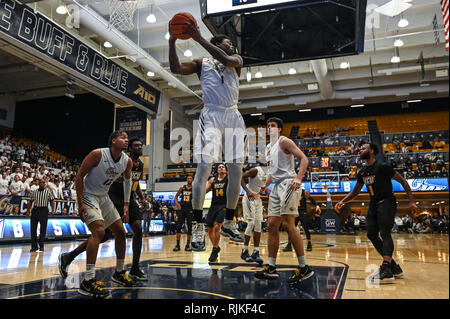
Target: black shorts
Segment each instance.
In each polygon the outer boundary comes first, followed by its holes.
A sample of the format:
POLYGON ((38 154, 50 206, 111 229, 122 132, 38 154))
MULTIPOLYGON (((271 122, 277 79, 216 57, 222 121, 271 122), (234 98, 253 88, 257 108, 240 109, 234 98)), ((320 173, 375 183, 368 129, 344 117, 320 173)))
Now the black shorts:
POLYGON ((214 204, 209 208, 208 213, 206 219, 206 225, 209 227, 214 227, 214 223, 216 222, 222 224, 223 224, 225 218, 226 212, 226 204, 214 205, 214 204))
POLYGON ((369 209, 367 215, 367 228, 368 232, 372 232, 377 233, 382 230, 389 231, 393 228, 395 216, 397 209, 397 201, 395 196, 386 198, 377 202, 371 201, 369 205, 369 209))
POLYGON ((180 211, 179 212, 179 216, 177 226, 177 233, 181 233, 181 231, 183 224, 187 226, 188 230, 188 234, 191 235, 192 233, 192 228, 193 214, 192 209, 182 207, 180 211))
MULTIPOLYGON (((131 200, 129 206, 129 224, 133 223, 133 222, 139 220, 137 221, 143 220, 143 214, 140 209, 136 204, 135 201, 131 200)), ((114 194, 115 193, 109 193, 109 196, 114 205, 118 211, 118 212, 121 217, 123 216, 123 212, 124 202, 123 196, 114 194)))

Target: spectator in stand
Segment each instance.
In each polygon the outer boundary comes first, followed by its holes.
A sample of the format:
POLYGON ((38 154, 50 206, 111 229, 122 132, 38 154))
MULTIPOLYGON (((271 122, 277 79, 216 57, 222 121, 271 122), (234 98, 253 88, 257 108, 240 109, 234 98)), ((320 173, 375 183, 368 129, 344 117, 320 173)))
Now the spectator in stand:
POLYGON ((35 178, 32 183, 31 182, 30 189, 31 193, 39 188, 39 179, 37 178, 35 178))
POLYGON ((62 199, 66 200, 68 201, 72 199, 72 191, 71 193, 72 182, 70 181, 68 181, 62 189, 62 199))
POLYGON ((3 172, 0 178, 0 195, 8 195, 10 194, 9 185, 9 180, 5 177, 7 177, 7 173, 5 172, 3 172))
POLYGON ((168 213, 167 211, 163 214, 162 218, 164 226, 164 229, 167 231, 164 233, 169 234, 170 234, 170 224, 171 216, 173 216, 172 213, 168 213))
POLYGON ((415 177, 414 171, 410 168, 407 168, 409 169, 405 172, 404 177, 405 175, 405 179, 411 179, 415 177))
POLYGON ((347 153, 344 148, 344 147, 341 146, 337 152, 336 151, 336 155, 343 156, 347 155, 347 153))
POLYGON ((21 180, 19 175, 15 175, 14 180, 15 181, 12 181, 9 187, 10 192, 12 196, 12 201, 11 199, 12 204, 18 204, 20 200, 19 197, 24 195, 25 189, 25 188, 21 180))
POLYGON ((425 140, 423 140, 421 148, 420 146, 419 149, 426 150, 432 149, 433 148, 430 142, 431 141, 425 140))
POLYGON ((448 177, 448 171, 446 167, 447 166, 443 166, 439 172, 440 177, 448 177))

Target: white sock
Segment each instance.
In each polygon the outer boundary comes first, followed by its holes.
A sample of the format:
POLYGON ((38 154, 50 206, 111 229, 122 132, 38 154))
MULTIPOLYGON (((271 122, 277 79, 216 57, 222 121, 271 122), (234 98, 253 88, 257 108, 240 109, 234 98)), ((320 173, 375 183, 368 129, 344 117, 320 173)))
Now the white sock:
POLYGON ((116 271, 118 272, 122 272, 124 270, 124 266, 125 260, 123 259, 117 259, 116 266, 116 271))
POLYGON ((269 257, 268 260, 268 264, 271 266, 275 267, 276 265, 276 258, 269 257))
POLYGON ((306 260, 305 256, 298 256, 299 267, 300 266, 302 268, 306 266, 306 260))
POLYGON ((226 228, 230 228, 230 225, 231 221, 226 219, 225 219, 223 223, 223 226, 226 228))
POLYGON ((249 247, 248 244, 246 247, 244 244, 243 249, 243 251, 248 251, 249 247))
POLYGON ((88 281, 95 278, 95 264, 86 264, 86 273, 84 278, 87 282, 88 281))
POLYGON ((259 252, 259 247, 254 247, 254 252, 259 252))

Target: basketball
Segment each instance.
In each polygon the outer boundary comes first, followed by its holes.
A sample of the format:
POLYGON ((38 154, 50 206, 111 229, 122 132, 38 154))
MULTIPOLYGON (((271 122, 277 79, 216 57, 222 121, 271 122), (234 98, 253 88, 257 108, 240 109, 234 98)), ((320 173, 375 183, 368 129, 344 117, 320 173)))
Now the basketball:
POLYGON ((188 26, 186 23, 189 23, 194 25, 197 26, 197 23, 195 19, 191 14, 186 12, 181 12, 183 13, 178 13, 170 20, 169 25, 169 32, 172 36, 177 38, 178 39, 186 40, 190 38, 191 37, 190 35, 186 33, 188 26))

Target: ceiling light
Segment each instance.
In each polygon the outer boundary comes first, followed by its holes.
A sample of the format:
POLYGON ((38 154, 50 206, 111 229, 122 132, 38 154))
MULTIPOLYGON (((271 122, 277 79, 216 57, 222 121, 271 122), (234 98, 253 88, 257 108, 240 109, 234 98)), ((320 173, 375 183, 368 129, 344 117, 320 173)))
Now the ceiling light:
POLYGON ((154 14, 152 12, 146 19, 147 22, 150 23, 156 23, 156 18, 154 14))
POLYGON ((297 73, 295 69, 294 68, 290 68, 288 72, 290 74, 288 75, 293 75, 297 73))
POLYGON ((112 44, 110 42, 106 41, 104 43, 104 47, 109 48, 113 47, 112 46, 112 44))
POLYGON ((350 67, 350 66, 349 62, 344 61, 344 62, 341 63, 340 66, 341 69, 349 69, 350 67))
POLYGON ((260 116, 263 114, 261 113, 253 113, 255 114, 251 114, 251 116, 260 116))
POLYGON ((405 44, 404 43, 401 39, 397 39, 394 43, 394 46, 397 47, 401 47, 405 44))
POLYGON ((168 40, 170 39, 170 34, 168 31, 165 35, 165 39, 168 40))
POLYGON ((255 74, 255 78, 259 78, 258 79, 263 77, 262 73, 259 71, 255 74))
POLYGON ((411 100, 407 101, 407 103, 418 103, 423 101, 421 100, 411 100))
POLYGON ((184 56, 189 57, 191 57, 193 55, 191 50, 189 49, 184 52, 184 56))
POLYGON ((148 71, 147 74, 147 76, 152 77, 156 74, 155 73, 151 71, 148 71))
POLYGON ((352 108, 364 107, 364 104, 358 104, 356 105, 351 105, 352 108))
POLYGON ((399 56, 394 56, 393 58, 392 56, 391 63, 399 63, 401 60, 399 56))
POLYGON ((403 28, 408 26, 409 25, 409 21, 407 19, 403 18, 399 21, 398 26, 398 27, 403 28))
POLYGON ((299 112, 309 112, 312 110, 310 109, 300 109, 299 112))
POLYGON ((63 15, 67 13, 67 10, 65 5, 61 5, 57 7, 56 12, 61 15, 63 15))
POLYGON ((247 82, 251 82, 252 75, 249 67, 247 70, 246 79, 247 77, 247 82))

